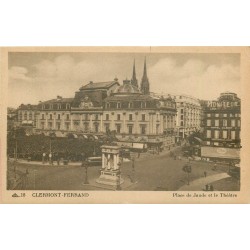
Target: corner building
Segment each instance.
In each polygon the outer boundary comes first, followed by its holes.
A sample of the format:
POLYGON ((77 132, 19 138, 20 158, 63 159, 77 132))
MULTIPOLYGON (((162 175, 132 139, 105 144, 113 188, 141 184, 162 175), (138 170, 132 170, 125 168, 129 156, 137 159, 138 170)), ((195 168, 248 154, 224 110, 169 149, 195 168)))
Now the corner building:
POLYGON ((241 101, 235 93, 225 92, 226 93, 221 93, 219 98, 214 101, 207 101, 204 107, 204 130, 205 144, 209 146, 230 147, 239 148, 241 140, 240 138, 241 124, 241 101))

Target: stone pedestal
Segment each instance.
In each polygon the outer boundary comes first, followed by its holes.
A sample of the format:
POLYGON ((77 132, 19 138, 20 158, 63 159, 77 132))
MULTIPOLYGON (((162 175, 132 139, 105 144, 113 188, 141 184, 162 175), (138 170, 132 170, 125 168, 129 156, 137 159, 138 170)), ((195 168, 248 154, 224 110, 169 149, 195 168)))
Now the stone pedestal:
POLYGON ((100 177, 95 181, 100 184, 115 186, 118 186, 124 182, 124 181, 121 177, 120 167, 119 154, 119 149, 121 149, 117 146, 113 146, 106 145, 102 146, 102 166, 101 173, 100 177))

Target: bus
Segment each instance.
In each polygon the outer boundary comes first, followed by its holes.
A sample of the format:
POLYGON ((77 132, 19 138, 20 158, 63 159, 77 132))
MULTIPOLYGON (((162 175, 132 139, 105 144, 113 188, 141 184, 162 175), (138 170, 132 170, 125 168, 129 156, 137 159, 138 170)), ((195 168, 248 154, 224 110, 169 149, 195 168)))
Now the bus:
POLYGON ((87 161, 90 166, 98 166, 102 165, 102 157, 89 157, 88 156, 87 161))

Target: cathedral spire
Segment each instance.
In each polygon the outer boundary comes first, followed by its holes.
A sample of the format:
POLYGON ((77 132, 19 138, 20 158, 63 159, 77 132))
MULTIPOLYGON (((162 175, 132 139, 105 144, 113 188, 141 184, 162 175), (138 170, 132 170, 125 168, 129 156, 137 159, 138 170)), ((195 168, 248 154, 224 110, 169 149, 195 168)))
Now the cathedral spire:
POLYGON ((146 56, 144 62, 143 78, 142 76, 141 87, 141 92, 144 94, 148 94, 150 93, 149 86, 150 88, 149 84, 149 81, 147 75, 147 69, 146 60, 146 56))
POLYGON ((143 77, 147 78, 147 69, 146 62, 146 58, 145 56, 144 63, 144 68, 143 77))
POLYGON ((131 82, 131 84, 137 87, 138 87, 138 82, 136 76, 135 61, 135 60, 134 58, 133 70, 131 82))

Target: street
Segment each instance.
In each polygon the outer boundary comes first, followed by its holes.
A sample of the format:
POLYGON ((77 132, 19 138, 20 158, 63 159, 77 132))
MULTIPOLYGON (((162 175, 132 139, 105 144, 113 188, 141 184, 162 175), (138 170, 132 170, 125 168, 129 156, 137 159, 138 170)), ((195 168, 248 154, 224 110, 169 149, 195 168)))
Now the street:
MULTIPOLYGON (((134 173, 132 167, 132 162, 124 162, 121 167, 122 177, 126 180, 134 180, 134 182, 124 188, 124 190, 151 191, 161 190, 166 191, 175 191, 186 185, 185 190, 193 190, 188 188, 187 174, 182 169, 187 160, 186 158, 178 159, 171 158, 166 152, 160 153, 162 154, 149 156, 145 158, 135 158, 134 169, 134 173)), ((103 189, 93 184, 100 174, 100 166, 93 166, 88 168, 88 178, 90 182, 90 185, 83 185, 85 174, 85 168, 78 166, 58 166, 56 165, 52 166, 32 165, 32 163, 26 164, 17 163, 16 170, 24 174, 28 168, 28 173, 25 177, 25 185, 20 185, 15 189, 38 190, 101 190, 103 189)), ((202 178, 205 179, 204 172, 205 170, 207 176, 213 175, 221 173, 226 173, 228 167, 218 166, 216 171, 212 170, 213 164, 207 162, 195 161, 191 161, 192 171, 189 175, 189 182, 202 178)), ((8 168, 12 168, 13 163, 8 162, 8 168)), ((180 154, 179 148, 175 153, 180 154)))

